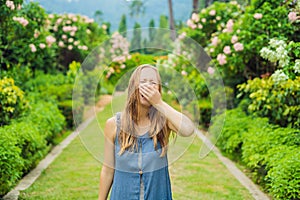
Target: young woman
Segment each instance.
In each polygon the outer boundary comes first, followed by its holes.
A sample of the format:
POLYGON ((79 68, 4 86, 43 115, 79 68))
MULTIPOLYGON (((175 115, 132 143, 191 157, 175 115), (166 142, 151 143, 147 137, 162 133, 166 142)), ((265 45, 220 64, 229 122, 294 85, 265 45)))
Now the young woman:
POLYGON ((161 95, 162 89, 160 76, 156 68, 147 64, 138 67, 133 73, 129 81, 127 101, 123 112, 107 120, 104 131, 105 138, 104 153, 104 161, 100 177, 99 200, 106 200, 111 189, 110 200, 172 200, 172 194, 168 168, 167 151, 167 147, 171 130, 181 136, 189 136, 193 134, 194 130, 194 126, 191 120, 187 117, 174 109, 161 99, 161 95))

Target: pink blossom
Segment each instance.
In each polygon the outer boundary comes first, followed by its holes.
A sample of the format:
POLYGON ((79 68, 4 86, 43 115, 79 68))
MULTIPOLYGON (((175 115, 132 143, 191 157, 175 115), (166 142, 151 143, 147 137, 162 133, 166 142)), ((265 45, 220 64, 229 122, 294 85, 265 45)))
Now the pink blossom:
POLYGON ((77 26, 72 26, 72 31, 75 32, 79 29, 78 28, 77 26))
POLYGON ((217 38, 216 36, 212 38, 212 44, 213 46, 217 46, 217 45, 219 41, 218 36, 217 38))
POLYGON ((60 47, 64 47, 64 42, 63 41, 59 41, 58 46, 60 47))
POLYGON ((179 41, 180 40, 181 40, 185 38, 186 36, 186 32, 184 32, 182 33, 178 36, 179 41))
POLYGON ((194 24, 192 20, 190 19, 187 20, 187 24, 190 28, 192 24, 194 24))
POLYGON ((244 48, 243 44, 238 42, 234 44, 234 47, 235 51, 242 51, 244 48))
POLYGON ((62 28, 64 32, 68 32, 75 31, 76 32, 78 28, 75 26, 65 26, 62 28))
POLYGON ((58 25, 64 20, 62 18, 58 18, 56 21, 56 25, 58 25))
POLYGON ((31 50, 31 52, 36 52, 37 50, 35 45, 34 44, 30 44, 29 46, 31 50))
POLYGON ((228 21, 226 25, 227 31, 225 31, 231 33, 233 31, 233 27, 234 23, 232 19, 228 20, 228 21))
POLYGON ((12 1, 7 0, 6 2, 6 6, 12 10, 16 9, 15 8, 14 2, 12 1))
POLYGON ((296 12, 290 12, 288 15, 289 20, 292 22, 296 21, 298 19, 297 14, 296 12))
POLYGON ((231 52, 230 46, 225 46, 223 50, 224 53, 226 54, 230 54, 231 52))
POLYGON ((39 31, 35 30, 34 34, 34 38, 37 38, 39 35, 40 34, 39 31))
POLYGON ((199 15, 195 13, 193 13, 191 18, 194 22, 198 23, 196 22, 199 22, 199 15))
POLYGON ((209 15, 213 16, 216 15, 216 10, 211 10, 209 13, 209 15))
POLYGON ((54 16, 53 14, 49 14, 48 16, 51 20, 52 18, 53 20, 54 16))
POLYGON ((58 27, 56 26, 54 26, 53 29, 56 33, 58 31, 58 27))
POLYGON ((29 21, 28 23, 28 19, 27 21, 24 17, 13 17, 13 20, 19 22, 23 27, 24 25, 24 27, 28 25, 29 21))
POLYGON ((46 37, 46 42, 49 48, 56 40, 52 35, 51 35, 50 35, 46 37))
POLYGON ((72 50, 73 48, 73 46, 72 45, 68 45, 67 49, 68 47, 68 50, 72 50))
POLYGON ((231 43, 233 44, 237 42, 238 41, 238 37, 235 35, 233 35, 231 39, 231 43))
POLYGON ((70 43, 72 43, 74 40, 74 38, 69 38, 68 41, 70 43))
POLYGON ((107 80, 111 75, 111 72, 109 71, 106 75, 107 80))
POLYGON ((260 13, 255 13, 254 16, 255 19, 260 19, 264 16, 260 13))
POLYGON ((21 4, 18 4, 17 9, 17 10, 21 10, 22 8, 21 4))
POLYGON ((43 43, 40 43, 39 46, 42 50, 43 49, 47 46, 43 43))
POLYGON ((221 18, 222 17, 218 16, 217 15, 216 20, 220 21, 218 20, 221 20, 221 18))
POLYGON ((197 27, 197 25, 196 24, 192 24, 191 28, 194 29, 198 28, 197 27))
POLYGON ((188 75, 187 74, 187 72, 183 70, 182 69, 181 74, 184 76, 188 75))
POLYGON ((119 67, 122 69, 123 69, 127 66, 124 64, 123 64, 119 67))
POLYGON ((88 50, 88 47, 84 45, 80 48, 83 50, 88 50))
POLYGON ((217 59, 220 65, 223 65, 227 63, 226 59, 226 55, 222 54, 218 54, 217 59))
POLYGON ((102 27, 102 29, 106 30, 107 29, 107 25, 105 24, 103 24, 102 27))
POLYGON ((63 34, 62 37, 62 39, 66 40, 67 39, 67 35, 63 34))
POLYGON ((93 23, 94 21, 94 19, 92 19, 86 16, 82 16, 86 23, 93 23))
POLYGON ((202 24, 199 23, 198 26, 199 29, 202 29, 203 28, 202 24))
POLYGON ((215 69, 209 66, 207 70, 208 73, 212 75, 213 73, 214 75, 215 69))
POLYGON ((73 22, 77 22, 78 21, 77 17, 74 17, 72 18, 73 22))
POLYGON ((74 44, 76 46, 81 42, 79 41, 75 41, 74 44))
POLYGON ((206 18, 202 18, 201 21, 201 22, 205 23, 206 22, 206 18))

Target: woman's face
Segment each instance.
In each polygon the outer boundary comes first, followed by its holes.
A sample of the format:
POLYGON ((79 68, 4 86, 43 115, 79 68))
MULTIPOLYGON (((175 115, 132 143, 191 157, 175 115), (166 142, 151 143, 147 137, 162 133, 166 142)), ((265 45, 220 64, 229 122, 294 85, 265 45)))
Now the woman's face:
MULTIPOLYGON (((142 69, 140 75, 140 83, 138 84, 146 84, 150 85, 154 89, 159 90, 159 83, 157 78, 157 74, 155 70, 151 68, 147 67, 146 67, 142 69)), ((140 101, 142 105, 149 106, 151 105, 143 95, 139 94, 140 101)))

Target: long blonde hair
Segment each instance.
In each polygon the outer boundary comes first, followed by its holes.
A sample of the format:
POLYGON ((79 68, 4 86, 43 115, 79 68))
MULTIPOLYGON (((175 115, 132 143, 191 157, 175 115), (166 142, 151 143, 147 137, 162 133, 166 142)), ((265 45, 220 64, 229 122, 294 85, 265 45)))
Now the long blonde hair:
MULTIPOLYGON (((142 69, 146 68, 150 68, 155 70, 157 77, 159 88, 159 92, 162 93, 161 79, 157 69, 151 65, 145 64, 136 68, 132 74, 129 81, 128 90, 128 94, 124 112, 122 112, 121 121, 121 127, 118 139, 121 147, 119 154, 120 155, 126 150, 133 150, 137 148, 137 124, 140 118, 139 113, 139 109, 140 97, 138 88, 140 81, 140 76, 142 69)), ((167 125, 167 121, 165 117, 152 106, 151 106, 149 110, 148 116, 151 123, 149 132, 149 136, 153 139, 154 147, 157 150, 157 141, 159 141, 161 145, 162 149, 161 157, 165 155, 168 147, 170 133, 171 131, 167 125)))

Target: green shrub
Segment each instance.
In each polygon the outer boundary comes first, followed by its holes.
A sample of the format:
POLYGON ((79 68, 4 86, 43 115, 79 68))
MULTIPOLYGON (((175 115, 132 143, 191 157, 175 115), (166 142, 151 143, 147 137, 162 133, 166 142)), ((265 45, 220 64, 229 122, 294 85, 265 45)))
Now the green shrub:
MULTIPOLYGON (((300 176, 299 169, 300 135, 299 129, 285 128, 273 125, 269 123, 267 118, 260 118, 246 115, 240 107, 237 108, 226 112, 226 120, 221 134, 216 143, 220 150, 231 158, 245 165, 251 172, 251 177, 258 183, 271 193, 275 198, 282 199, 296 199, 299 195, 300 176)), ((211 133, 218 137, 218 133, 215 132, 223 123, 224 116, 214 118, 211 133)))
POLYGON ((73 113, 76 118, 76 122, 80 123, 82 121, 83 113, 83 108, 84 104, 83 97, 87 103, 91 103, 91 100, 94 94, 92 89, 87 86, 92 85, 96 86, 91 82, 97 83, 97 74, 93 71, 88 71, 86 76, 80 76, 83 78, 80 78, 83 83, 78 85, 74 94, 74 85, 73 84, 75 80, 77 68, 75 69, 70 69, 77 64, 72 63, 67 76, 60 74, 55 75, 49 74, 38 73, 36 77, 25 84, 25 88, 30 91, 30 95, 33 102, 37 102, 41 100, 51 102, 57 104, 62 113, 66 118, 68 128, 74 128, 73 117, 73 113), (73 105, 71 104, 74 100, 73 105), (73 95, 75 96, 73 100, 73 95), (73 108, 74 114, 72 111, 73 108))
MULTIPOLYGON (((299 198, 300 194, 300 152, 299 147, 288 147, 284 146, 284 147, 280 149, 275 149, 278 151, 272 152, 276 154, 274 155, 279 155, 280 157, 273 158, 274 165, 267 174, 266 179, 268 182, 268 189, 271 194, 277 199, 292 199, 294 200, 299 198)), ((274 157, 276 156, 271 156, 274 157)))
POLYGON ((24 164, 24 161, 21 156, 21 151, 20 147, 16 146, 17 140, 17 138, 16 138, 8 132, 4 131, 4 129, 0 127, 0 186, 1 184, 0 191, 0 197, 7 193, 15 184, 17 180, 21 177, 24 164))
POLYGON ((248 125, 249 121, 246 117, 245 113, 244 113, 239 109, 232 109, 234 110, 229 110, 222 114, 222 116, 213 118, 213 124, 211 127, 211 132, 215 137, 219 135, 220 134, 214 131, 219 130, 218 126, 219 127, 223 127, 222 131, 219 137, 214 139, 218 140, 217 141, 217 145, 220 149, 223 152, 231 158, 231 159, 236 160, 240 160, 241 155, 241 149, 243 142, 243 136, 248 130, 248 125), (223 121, 224 117, 227 120, 223 121))
POLYGON ((41 102, 30 105, 31 109, 25 112, 23 116, 14 120, 8 125, 0 127, 0 175, 0 196, 5 194, 14 187, 19 179, 37 165, 40 160, 48 153, 54 142, 54 140, 63 129, 65 124, 65 119, 58 109, 56 105, 49 102, 41 102))
POLYGON ((52 143, 54 138, 62 131, 65 126, 65 118, 61 113, 56 104, 54 104, 50 102, 46 102, 40 101, 40 102, 33 104, 30 112, 24 117, 17 120, 20 121, 29 122, 27 123, 33 122, 37 125, 38 129, 46 140, 48 145, 52 143))

